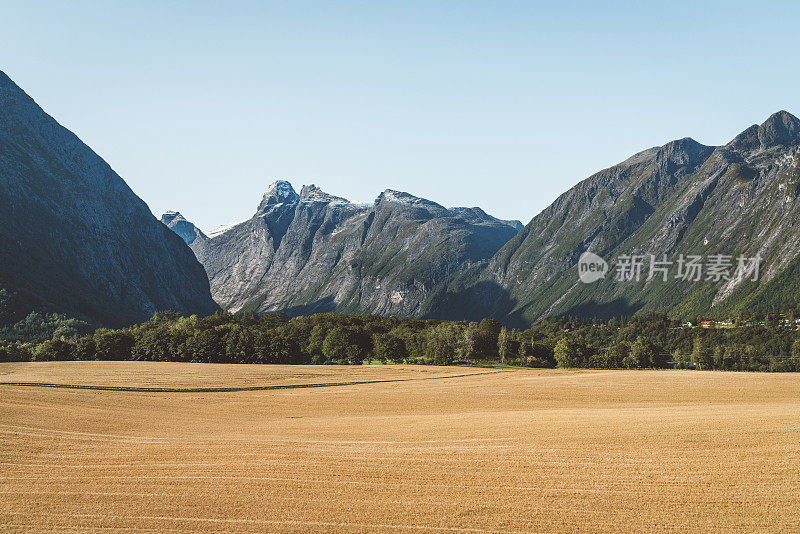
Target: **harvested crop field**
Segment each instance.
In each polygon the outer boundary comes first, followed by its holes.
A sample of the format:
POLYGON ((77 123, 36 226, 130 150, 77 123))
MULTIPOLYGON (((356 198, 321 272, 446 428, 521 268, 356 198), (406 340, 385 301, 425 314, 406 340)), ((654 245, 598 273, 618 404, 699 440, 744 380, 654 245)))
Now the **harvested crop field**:
POLYGON ((193 532, 401 531, 405 532, 800 531, 800 375, 671 371, 498 371, 472 368, 395 366, 270 366, 93 362, 0 364, 0 531, 193 532), (131 390, 75 389, 61 386, 116 387, 131 390))

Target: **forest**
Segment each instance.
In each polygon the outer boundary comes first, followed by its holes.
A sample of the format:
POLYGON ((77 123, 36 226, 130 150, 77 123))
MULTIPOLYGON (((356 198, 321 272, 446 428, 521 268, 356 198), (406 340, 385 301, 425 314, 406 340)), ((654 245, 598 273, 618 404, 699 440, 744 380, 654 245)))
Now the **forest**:
POLYGON ((99 360, 285 364, 350 364, 386 363, 615 369, 682 368, 751 371, 800 371, 800 342, 793 314, 741 315, 724 327, 702 327, 702 317, 687 323, 656 314, 600 321, 565 317, 547 319, 525 330, 509 329, 490 318, 479 322, 420 320, 365 315, 319 314, 292 318, 280 313, 260 314, 219 312, 207 317, 185 316, 161 311, 144 323, 120 329, 95 328, 92 324, 61 315, 32 312, 14 323, 0 328, 0 361, 38 361, 99 360))

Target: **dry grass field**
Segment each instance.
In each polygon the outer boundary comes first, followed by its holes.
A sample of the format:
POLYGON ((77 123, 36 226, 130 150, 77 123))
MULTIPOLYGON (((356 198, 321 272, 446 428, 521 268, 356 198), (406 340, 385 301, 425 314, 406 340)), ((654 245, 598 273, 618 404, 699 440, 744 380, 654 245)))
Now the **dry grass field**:
POLYGON ((389 366, 385 367, 269 366, 84 362, 0 364, 0 382, 30 382, 117 387, 195 389, 191 391, 119 391, 0 385, 0 531, 9 532, 287 532, 310 531, 353 532, 668 532, 673 531, 800 532, 800 375, 664 371, 495 371, 480 369, 389 366), (321 387, 242 391, 196 391, 200 388, 304 385, 321 387))

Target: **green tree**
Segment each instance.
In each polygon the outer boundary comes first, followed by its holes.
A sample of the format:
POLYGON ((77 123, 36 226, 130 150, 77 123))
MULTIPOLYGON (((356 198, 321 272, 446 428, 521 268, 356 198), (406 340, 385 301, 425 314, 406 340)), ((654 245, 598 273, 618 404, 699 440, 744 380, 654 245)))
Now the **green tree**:
POLYGON ((575 368, 585 366, 587 347, 572 336, 566 336, 557 343, 554 350, 554 354, 557 366, 560 368, 575 368))
POLYGON ((499 358, 498 351, 499 347, 498 343, 500 334, 503 327, 499 322, 493 319, 485 318, 480 321, 476 332, 475 347, 476 351, 480 358, 485 359, 495 360, 499 358))
POLYGON ((793 342, 790 353, 790 357, 787 362, 786 366, 786 370, 793 371, 800 371, 800 339, 797 339, 793 342))
POLYGON ((306 351, 313 356, 323 356, 323 353, 322 349, 325 338, 327 336, 328 330, 323 324, 315 324, 311 331, 306 351))
MULTIPOLYGON (((235 324, 228 332, 225 337, 225 350, 227 359, 237 362, 246 363, 257 363, 256 338, 258 333, 253 326, 249 327, 239 324, 235 324)), ((250 320, 249 315, 246 319, 250 320)))
POLYGON ((262 333, 261 341, 263 349, 260 354, 263 356, 263 363, 294 364, 301 363, 302 355, 298 344, 288 333, 284 328, 277 328, 262 333))
POLYGON ((701 369, 712 369, 714 362, 714 350, 699 336, 694 338, 693 349, 691 356, 692 361, 701 369))
POLYGON ((440 323, 428 331, 426 342, 426 356, 432 360, 435 365, 448 365, 453 364, 458 346, 459 331, 452 323, 440 323))
POLYGON ((555 367, 557 363, 555 359, 554 348, 555 342, 548 340, 544 342, 533 342, 531 346, 532 354, 532 365, 535 367, 543 367, 548 368, 555 367))
POLYGON ((174 358, 171 348, 170 340, 165 328, 157 326, 145 329, 139 333, 131 350, 132 359, 142 361, 169 361, 174 358))
POLYGON ((66 361, 74 359, 73 347, 69 342, 62 339, 54 339, 50 340, 47 340, 37 346, 34 354, 37 361, 66 361))
POLYGON ((631 353, 631 345, 624 341, 617 341, 605 350, 605 368, 616 368, 625 367, 624 363, 631 353))
POLYGON ((480 347, 479 340, 478 323, 470 322, 461 331, 457 341, 456 352, 461 359, 466 360, 472 360, 480 357, 480 347))
POLYGON ((98 360, 111 361, 126 361, 131 359, 131 351, 136 341, 129 332, 122 330, 118 330, 98 329, 94 335, 94 340, 96 348, 96 352, 98 360))
POLYGON ((527 340, 523 340, 519 343, 518 350, 518 357, 520 361, 523 365, 527 365, 528 361, 533 355, 533 350, 531 342, 527 340))
POLYGON ((796 339, 793 343, 792 345, 791 352, 791 358, 795 359, 800 360, 800 339, 796 339))
POLYGON ((227 363, 224 339, 221 334, 217 329, 212 327, 198 329, 193 337, 187 340, 187 348, 191 356, 191 361, 206 363, 227 363))
POLYGON ((373 335, 374 354, 376 359, 384 363, 392 361, 402 361, 409 356, 408 354, 404 340, 389 333, 378 333, 373 335))
POLYGON ((722 363, 722 368, 728 370, 737 370, 738 365, 738 359, 737 348, 732 346, 725 347, 722 363))
POLYGON ((30 361, 34 359, 34 356, 28 347, 18 343, 5 343, 0 340, 0 362, 7 362, 30 361))
POLYGON ((511 345, 512 337, 508 330, 504 327, 502 327, 499 334, 498 341, 498 352, 501 363, 505 363, 507 359, 511 356, 511 345))
POLYGON ((75 359, 83 361, 94 360, 97 356, 95 342, 93 336, 84 336, 76 340, 74 344, 75 359))
POLYGON ((338 362, 361 363, 368 355, 351 331, 341 326, 337 326, 330 330, 325 337, 322 348, 323 355, 330 361, 338 362))
POLYGON ((765 327, 769 329, 777 329, 780 325, 781 321, 781 317, 779 313, 767 313, 765 317, 765 327))
POLYGON ((660 356, 661 352, 660 348, 648 338, 643 336, 638 336, 636 340, 631 347, 630 360, 638 368, 644 368, 648 367, 657 368, 664 367, 666 363, 664 358, 660 356))

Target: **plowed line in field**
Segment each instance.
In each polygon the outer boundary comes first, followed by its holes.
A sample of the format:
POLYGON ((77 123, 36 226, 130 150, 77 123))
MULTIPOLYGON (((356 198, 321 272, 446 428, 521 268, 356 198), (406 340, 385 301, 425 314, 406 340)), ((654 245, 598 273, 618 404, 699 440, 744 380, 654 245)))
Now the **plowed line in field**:
POLYGON ((0 386, 53 388, 87 390, 159 393, 179 393, 183 392, 196 393, 231 392, 256 391, 312 388, 335 387, 370 384, 451 379, 509 372, 502 370, 442 376, 388 379, 322 383, 292 384, 284 384, 257 386, 225 387, 202 387, 180 388, 155 387, 110 386, 96 385, 68 384, 37 382, 0 382, 0 386))

